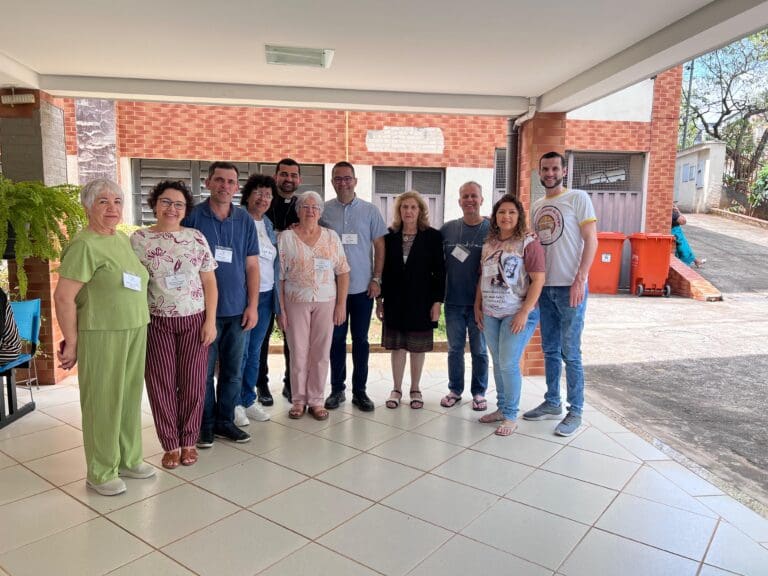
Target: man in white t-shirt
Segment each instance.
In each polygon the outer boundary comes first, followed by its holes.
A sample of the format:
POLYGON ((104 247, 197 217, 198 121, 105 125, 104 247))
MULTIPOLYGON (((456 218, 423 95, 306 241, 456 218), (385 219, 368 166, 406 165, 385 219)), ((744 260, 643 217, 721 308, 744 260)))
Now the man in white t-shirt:
POLYGON ((547 152, 539 161, 540 180, 547 194, 533 205, 532 225, 545 251, 546 271, 545 285, 539 300, 542 344, 544 354, 547 389, 544 403, 522 415, 527 420, 560 419, 563 411, 560 393, 560 378, 564 361, 566 370, 568 412, 555 429, 555 435, 570 436, 581 426, 584 400, 584 377, 580 347, 588 292, 587 283, 589 270, 597 249, 597 221, 592 203, 586 192, 579 190, 568 190, 563 185, 563 179, 566 175, 565 158, 557 152, 547 152))

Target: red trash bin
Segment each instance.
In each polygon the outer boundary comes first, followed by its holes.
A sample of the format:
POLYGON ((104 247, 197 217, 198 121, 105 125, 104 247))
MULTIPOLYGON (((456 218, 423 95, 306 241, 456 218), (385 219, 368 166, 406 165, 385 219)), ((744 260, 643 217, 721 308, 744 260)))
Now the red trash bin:
POLYGON ((675 242, 674 236, 668 234, 644 233, 636 233, 629 236, 631 247, 631 261, 630 288, 631 292, 639 296, 646 295, 659 295, 670 296, 672 287, 668 284, 669 269, 671 252, 675 242))
POLYGON ((589 293, 616 294, 618 290, 621 266, 623 247, 626 235, 615 232, 599 232, 597 236, 598 240, 598 248, 589 273, 589 293))

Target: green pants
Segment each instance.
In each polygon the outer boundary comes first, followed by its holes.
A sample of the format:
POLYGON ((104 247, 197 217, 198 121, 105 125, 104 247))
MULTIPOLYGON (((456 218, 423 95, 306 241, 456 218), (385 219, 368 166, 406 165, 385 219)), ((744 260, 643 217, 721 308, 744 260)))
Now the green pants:
POLYGON ((135 468, 142 460, 141 417, 141 402, 145 364, 147 326, 133 329, 113 331, 81 331, 78 335, 78 375, 82 416, 82 427, 88 479, 95 484, 100 484, 117 477, 119 468, 135 468))

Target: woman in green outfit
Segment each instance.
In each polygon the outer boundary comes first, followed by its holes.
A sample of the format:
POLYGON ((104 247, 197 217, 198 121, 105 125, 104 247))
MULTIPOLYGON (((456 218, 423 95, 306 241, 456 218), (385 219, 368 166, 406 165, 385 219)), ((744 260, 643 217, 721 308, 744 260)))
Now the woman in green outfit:
POLYGON ((136 256, 126 235, 115 229, 122 217, 123 193, 117 184, 108 180, 95 180, 82 187, 81 201, 89 217, 88 227, 73 238, 64 252, 59 270, 60 278, 54 295, 57 317, 64 338, 57 354, 60 366, 67 370, 78 364, 83 437, 87 466, 87 486, 105 496, 117 495, 127 490, 121 477, 148 478, 155 475, 155 468, 143 462, 141 436, 141 402, 145 362, 146 332, 149 319, 147 299, 148 273, 136 256))

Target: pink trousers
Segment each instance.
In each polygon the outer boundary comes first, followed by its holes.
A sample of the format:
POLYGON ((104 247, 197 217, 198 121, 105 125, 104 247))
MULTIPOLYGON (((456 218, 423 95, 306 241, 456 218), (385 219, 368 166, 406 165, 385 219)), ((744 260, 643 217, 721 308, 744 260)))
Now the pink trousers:
POLYGON ((331 341, 334 327, 333 322, 334 301, 309 303, 287 302, 283 303, 289 324, 287 334, 288 343, 291 354, 290 370, 292 399, 294 404, 305 404, 309 406, 324 406, 324 391, 329 369, 331 341))

